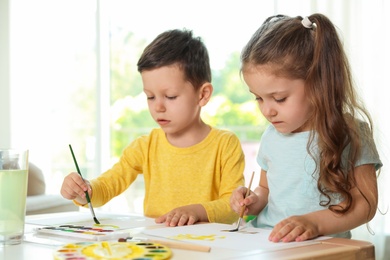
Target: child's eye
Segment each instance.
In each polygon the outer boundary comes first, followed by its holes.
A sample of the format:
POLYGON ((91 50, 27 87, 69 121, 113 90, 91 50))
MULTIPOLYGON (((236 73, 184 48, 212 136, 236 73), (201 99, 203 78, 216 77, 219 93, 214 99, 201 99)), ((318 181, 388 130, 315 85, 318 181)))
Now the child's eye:
POLYGON ((147 96, 147 100, 153 100, 154 98, 154 96, 147 96))
POLYGON ((287 98, 276 99, 275 97, 275 101, 278 103, 281 103, 285 101, 286 99, 287 98))
POLYGON ((255 100, 258 101, 262 101, 262 98, 260 97, 255 97, 255 100))
POLYGON ((176 96, 166 96, 167 99, 172 100, 176 99, 178 97, 176 96))

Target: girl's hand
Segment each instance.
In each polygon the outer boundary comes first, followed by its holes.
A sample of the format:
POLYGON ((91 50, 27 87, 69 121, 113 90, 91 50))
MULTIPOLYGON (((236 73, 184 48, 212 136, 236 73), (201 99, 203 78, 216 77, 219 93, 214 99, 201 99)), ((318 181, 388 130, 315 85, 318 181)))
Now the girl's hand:
POLYGON ((251 190, 248 196, 244 198, 247 192, 247 188, 242 186, 234 190, 230 198, 230 205, 233 211, 240 214, 243 206, 247 206, 244 212, 244 215, 255 215, 259 214, 268 203, 268 197, 269 193, 268 186, 266 171, 262 170, 261 171, 260 181, 259 184, 253 191, 251 190))
POLYGON ((203 206, 199 204, 192 204, 194 205, 189 205, 177 208, 169 212, 164 215, 157 218, 155 220, 156 223, 165 223, 166 226, 175 227, 173 226, 178 226, 191 225, 197 222, 203 221, 208 223, 207 214, 203 206))
POLYGON ((252 196, 255 194, 249 194, 247 198, 244 198, 245 195, 247 191, 246 187, 241 186, 236 189, 233 192, 230 198, 230 205, 233 211, 239 214, 241 213, 241 210, 243 206, 247 206, 244 212, 245 216, 247 214, 249 206, 255 201, 257 196, 252 196))
POLYGON ((92 194, 92 191, 88 181, 86 179, 84 183, 84 181, 78 173, 72 172, 64 178, 60 192, 63 197, 70 200, 76 200, 79 204, 83 205, 88 203, 87 202, 85 192, 88 191, 91 198, 92 194))
MULTIPOLYGON (((256 187, 254 192, 250 191, 249 195, 245 198, 244 197, 247 191, 246 187, 241 186, 234 190, 230 198, 230 205, 233 211, 234 211, 239 214, 241 213, 241 210, 243 206, 247 206, 244 212, 244 215, 257 215, 263 208, 266 204, 268 200, 261 200, 259 196, 256 192, 260 190, 261 188, 260 186, 256 187)), ((264 198, 268 198, 268 195, 265 195, 264 198)))
POLYGON ((292 216, 285 219, 278 223, 273 229, 269 236, 269 240, 273 242, 290 242, 294 241, 298 242, 318 237, 320 235, 319 233, 317 224, 313 221, 311 221, 309 217, 305 216, 292 216))

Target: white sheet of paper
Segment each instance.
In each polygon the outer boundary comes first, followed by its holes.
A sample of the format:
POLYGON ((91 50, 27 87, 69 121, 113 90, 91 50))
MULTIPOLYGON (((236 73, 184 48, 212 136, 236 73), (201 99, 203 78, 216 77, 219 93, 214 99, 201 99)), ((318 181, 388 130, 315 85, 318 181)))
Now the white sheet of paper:
POLYGON ((271 230, 249 227, 242 228, 237 232, 225 232, 221 230, 229 230, 235 227, 235 225, 231 225, 215 223, 209 223, 205 224, 200 224, 188 226, 150 229, 142 231, 145 235, 154 236, 194 243, 213 247, 226 248, 233 250, 247 251, 250 250, 268 250, 292 247, 303 246, 309 244, 319 243, 319 239, 328 239, 328 237, 324 237, 317 239, 302 242, 278 243, 270 242, 268 239, 271 230))
MULTIPOLYGON (((88 212, 71 212, 67 213, 61 213, 62 215, 52 214, 46 218, 42 217, 35 218, 34 216, 30 216, 26 217, 26 223, 29 224, 46 226, 70 224, 74 225, 87 226, 94 226, 94 222, 90 213, 88 212)), ((128 215, 108 214, 99 212, 95 214, 102 225, 113 225, 117 226, 121 229, 128 229, 142 227, 151 227, 149 226, 157 227, 164 226, 161 224, 156 224, 154 219, 136 215, 128 215)))

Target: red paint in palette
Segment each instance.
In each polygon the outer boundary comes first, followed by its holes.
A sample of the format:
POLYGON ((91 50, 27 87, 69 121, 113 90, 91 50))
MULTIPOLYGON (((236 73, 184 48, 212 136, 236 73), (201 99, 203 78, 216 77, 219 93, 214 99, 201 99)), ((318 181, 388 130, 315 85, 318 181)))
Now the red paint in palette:
POLYGON ((67 237, 77 238, 81 241, 88 240, 98 241, 109 240, 115 240, 121 237, 125 237, 129 235, 129 231, 121 230, 118 228, 107 229, 107 228, 92 227, 72 225, 61 225, 59 226, 49 226, 36 229, 37 233, 41 235, 49 235, 67 237))

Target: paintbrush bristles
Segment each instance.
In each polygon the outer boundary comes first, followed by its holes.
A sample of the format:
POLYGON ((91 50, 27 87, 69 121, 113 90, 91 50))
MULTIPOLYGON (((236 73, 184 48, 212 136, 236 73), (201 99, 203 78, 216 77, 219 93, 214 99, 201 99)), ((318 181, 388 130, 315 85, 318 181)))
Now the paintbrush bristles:
POLYGON ((97 219, 96 217, 92 218, 94 219, 95 224, 100 224, 100 223, 97 219))

